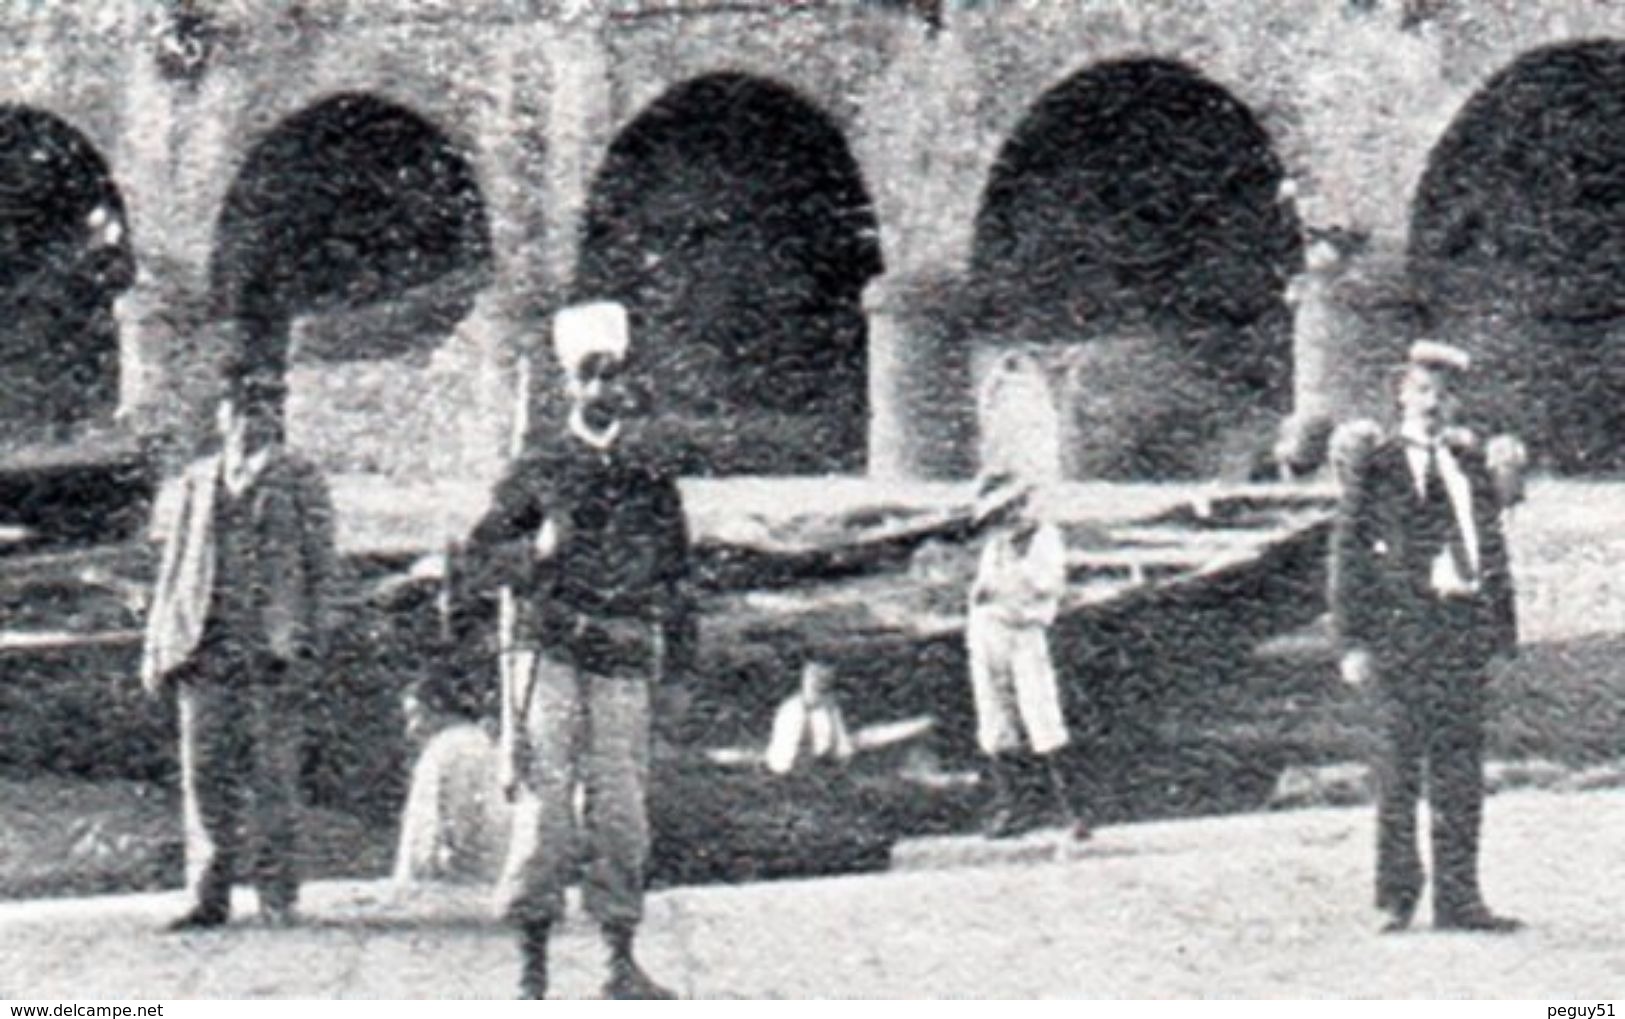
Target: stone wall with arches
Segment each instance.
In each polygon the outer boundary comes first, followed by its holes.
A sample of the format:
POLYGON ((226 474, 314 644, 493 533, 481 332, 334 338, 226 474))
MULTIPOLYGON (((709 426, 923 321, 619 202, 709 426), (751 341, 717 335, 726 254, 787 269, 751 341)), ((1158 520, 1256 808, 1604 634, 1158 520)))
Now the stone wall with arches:
MULTIPOLYGON (((667 310, 651 313, 650 362, 669 384, 668 417, 704 472, 864 472, 881 477, 962 476, 976 470, 975 390, 982 364, 1010 345, 1033 348, 1048 364, 1070 428, 1068 471, 1095 477, 1166 477, 1253 471, 1283 416, 1347 416, 1381 411, 1384 367, 1416 332, 1441 329, 1493 353, 1551 322, 1488 305, 1450 316, 1423 271, 1455 256, 1411 231, 1439 202, 1452 133, 1528 55, 1625 37, 1625 11, 1603 4, 1387 0, 1317 4, 947 2, 933 21, 901 5, 842 0, 797 4, 647 0, 382 3, 377 0, 123 0, 103 5, 10 7, 0 19, 1 104, 44 111, 72 126, 102 158, 123 205, 133 276, 116 295, 118 422, 184 451, 201 439, 222 356, 243 330, 213 285, 228 201, 259 145, 339 97, 400 112, 466 162, 487 242, 480 258, 405 269, 387 259, 371 267, 389 280, 300 308, 287 325, 302 435, 345 435, 334 469, 401 477, 489 478, 506 458, 516 424, 546 422, 558 403, 545 326, 551 310, 645 259, 667 310), (641 232, 612 274, 594 269, 605 239, 641 232), (779 232, 752 230, 792 205, 808 207, 779 232), (1135 391, 1158 390, 1169 413, 1145 415, 1135 391), (700 315, 730 294, 753 313, 700 315), (1235 125, 1224 140, 1200 130, 1214 116, 1235 125), (682 224, 659 211, 661 193, 685 210, 682 224), (845 224, 826 240, 804 241, 824 221, 845 224), (712 165, 709 192, 682 177, 712 165), (1028 216, 1023 193, 1058 215, 1028 216), (657 244, 646 236, 657 219, 672 226, 657 244), (641 171, 629 151, 659 151, 641 171), (1109 145, 1113 124, 1137 146, 1109 145)), ((1576 412, 1587 424, 1551 433, 1551 445, 1589 449, 1614 432, 1610 421, 1576 412)), ((1613 314, 1587 314, 1588 344, 1609 347, 1613 314)), ((1564 469, 1606 469, 1594 453, 1549 456, 1564 469)), ((405 193, 391 215, 411 220, 412 196, 405 193)), ((435 194, 408 170, 402 188, 435 194)))

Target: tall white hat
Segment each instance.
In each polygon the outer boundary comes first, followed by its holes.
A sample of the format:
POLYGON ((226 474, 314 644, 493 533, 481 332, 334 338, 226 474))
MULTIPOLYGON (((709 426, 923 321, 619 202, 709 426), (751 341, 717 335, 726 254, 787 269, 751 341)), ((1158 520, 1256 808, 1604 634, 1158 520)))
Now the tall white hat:
POLYGON ((553 344, 558 361, 567 373, 575 374, 588 355, 605 354, 622 361, 628 353, 630 335, 627 311, 621 303, 606 300, 567 306, 556 313, 553 326, 553 344))

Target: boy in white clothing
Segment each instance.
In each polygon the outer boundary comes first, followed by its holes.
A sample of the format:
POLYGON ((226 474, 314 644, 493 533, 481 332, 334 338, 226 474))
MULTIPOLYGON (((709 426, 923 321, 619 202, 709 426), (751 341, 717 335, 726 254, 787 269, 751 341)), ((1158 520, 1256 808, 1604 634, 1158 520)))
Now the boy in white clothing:
POLYGON ((1078 840, 1090 837, 1088 827, 1076 818, 1056 754, 1069 743, 1048 643, 1048 631, 1057 614, 1066 583, 1065 549, 1060 529, 1035 513, 1032 487, 1008 472, 987 476, 978 489, 977 522, 987 533, 971 595, 967 639, 980 749, 988 756, 995 797, 985 833, 992 838, 1007 837, 1035 827, 1040 821, 1020 791, 1026 763, 1039 765, 1062 822, 1078 840))
POLYGON ((854 746, 833 691, 835 672, 827 662, 811 660, 804 663, 799 691, 783 702, 776 713, 766 759, 769 771, 780 776, 826 764, 840 767, 849 763, 854 754, 854 746))

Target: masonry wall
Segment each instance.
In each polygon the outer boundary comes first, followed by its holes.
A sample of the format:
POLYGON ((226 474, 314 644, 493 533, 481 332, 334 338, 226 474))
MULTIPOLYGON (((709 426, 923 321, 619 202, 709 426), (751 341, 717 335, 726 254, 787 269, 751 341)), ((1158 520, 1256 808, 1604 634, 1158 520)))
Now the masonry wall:
MULTIPOLYGON (((546 315, 572 292, 580 230, 603 155, 638 114, 678 85, 712 73, 742 73, 792 90, 839 128, 873 206, 884 270, 867 288, 867 471, 875 475, 958 476, 975 469, 974 387, 999 338, 980 334, 966 308, 978 210, 1005 143, 1049 90, 1106 61, 1153 59, 1175 62, 1236 98, 1260 124, 1289 184, 1282 192, 1310 242, 1331 237, 1331 254, 1282 291, 1295 369, 1287 404, 1301 413, 1345 416, 1382 407, 1381 371, 1415 327, 1405 256, 1411 200, 1432 148, 1462 105, 1496 71, 1538 46, 1625 34, 1625 10, 1597 3, 1241 4, 1098 2, 949 5, 940 30, 899 10, 861 4, 423 2, 408 6, 359 0, 209 4, 215 33, 201 72, 187 81, 165 75, 154 55, 167 28, 155 5, 129 3, 7 10, 0 36, 12 73, 0 87, 0 100, 48 109, 80 129, 104 156, 125 200, 140 276, 122 302, 122 419, 137 430, 167 437, 178 456, 201 436, 216 374, 232 337, 219 326, 209 284, 220 207, 250 146, 292 116, 338 93, 362 93, 405 107, 442 132, 475 166, 492 233, 490 274, 466 318, 442 337, 425 339, 403 357, 353 363, 297 362, 294 367, 293 430, 339 471, 406 479, 493 476, 517 423, 556 411, 555 384, 544 344, 546 315), (527 359, 535 386, 523 398, 515 389, 527 359)), ((1135 336, 1094 338, 1092 375, 1154 383, 1165 366, 1135 336)), ((326 309, 294 329, 326 335, 412 328, 387 309, 326 309)), ((1269 442, 1275 415, 1245 413, 1229 423, 1212 468, 1269 442)), ((1132 441, 1132 406, 1106 407, 1108 424, 1132 441)))

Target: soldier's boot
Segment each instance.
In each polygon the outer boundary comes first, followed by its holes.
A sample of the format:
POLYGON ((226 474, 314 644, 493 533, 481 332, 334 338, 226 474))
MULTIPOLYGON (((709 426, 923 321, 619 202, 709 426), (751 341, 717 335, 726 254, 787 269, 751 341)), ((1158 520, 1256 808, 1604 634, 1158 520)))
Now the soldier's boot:
POLYGON ((636 961, 633 949, 636 928, 629 925, 614 925, 604 927, 605 942, 609 949, 609 976, 603 987, 604 998, 614 1000, 674 1000, 676 995, 649 976, 636 961))
POLYGON ((1092 837, 1092 830, 1076 809, 1062 765, 1056 753, 1042 756, 1053 802, 1055 820, 1063 829, 1067 837, 1077 841, 1086 841, 1092 837))
POLYGON ((545 920, 522 924, 520 938, 521 972, 518 998, 528 1000, 541 1000, 546 998, 548 983, 548 964, 547 953, 551 924, 545 920))
POLYGON ((1031 826, 1029 813, 1023 809, 1020 777, 1015 756, 1004 752, 989 756, 988 771, 992 786, 992 795, 983 828, 984 835, 991 839, 1008 838, 1022 833, 1031 826))

